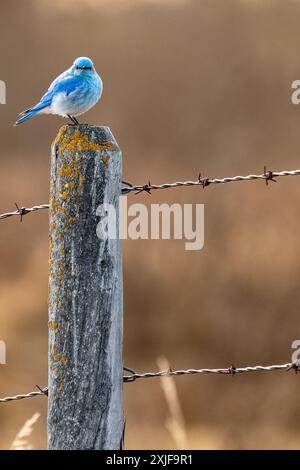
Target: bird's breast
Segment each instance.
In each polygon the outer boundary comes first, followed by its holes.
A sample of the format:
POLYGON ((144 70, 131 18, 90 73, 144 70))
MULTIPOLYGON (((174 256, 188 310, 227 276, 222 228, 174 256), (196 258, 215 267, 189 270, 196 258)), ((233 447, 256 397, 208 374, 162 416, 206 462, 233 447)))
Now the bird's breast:
POLYGON ((64 116, 69 115, 77 116, 86 112, 97 103, 101 96, 102 92, 102 81, 98 75, 87 78, 83 80, 81 85, 77 87, 72 91, 68 92, 60 92, 54 95, 49 111, 50 113, 64 116))

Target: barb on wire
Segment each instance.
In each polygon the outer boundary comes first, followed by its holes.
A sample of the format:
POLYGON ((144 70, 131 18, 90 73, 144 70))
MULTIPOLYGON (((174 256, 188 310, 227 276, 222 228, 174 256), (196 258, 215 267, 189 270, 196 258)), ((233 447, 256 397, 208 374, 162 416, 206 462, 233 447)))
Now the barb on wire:
POLYGON ((30 208, 20 207, 19 207, 17 203, 15 203, 16 209, 15 211, 0 214, 0 220, 8 218, 14 216, 20 216, 20 220, 22 223, 23 216, 36 211, 43 209, 47 209, 51 206, 48 204, 37 205, 30 208))
POLYGON ((292 176, 296 176, 300 175, 300 169, 295 170, 275 172, 268 170, 265 165, 263 174, 252 174, 245 176, 236 176, 220 178, 214 178, 202 177, 200 172, 197 180, 193 181, 179 181, 172 183, 166 183, 158 185, 154 185, 149 182, 143 185, 133 185, 129 183, 125 183, 126 187, 123 186, 122 190, 122 194, 127 194, 133 192, 136 194, 140 194, 142 192, 146 192, 150 194, 152 190, 165 189, 180 187, 196 186, 200 186, 204 188, 212 184, 220 184, 232 182, 243 181, 250 181, 254 180, 261 179, 265 181, 267 186, 269 181, 276 182, 275 177, 292 176))
POLYGON ((175 370, 169 369, 164 371, 154 372, 139 373, 135 372, 124 376, 123 379, 124 382, 132 382, 138 379, 143 379, 156 377, 169 376, 177 376, 199 374, 218 374, 233 375, 241 373, 257 372, 264 371, 269 371, 281 370, 285 371, 294 370, 296 373, 300 371, 300 362, 295 362, 293 363, 289 363, 278 365, 263 366, 259 365, 255 366, 250 366, 238 368, 232 365, 228 368, 208 369, 207 368, 197 369, 175 370))
POLYGON ((24 399, 26 398, 30 398, 42 395, 48 395, 48 389, 47 387, 41 388, 39 386, 35 386, 38 388, 38 391, 34 391, 26 394, 21 394, 13 396, 6 397, 4 398, 0 398, 0 403, 24 399))
MULTIPOLYGON (((296 176, 300 175, 300 169, 295 170, 275 172, 268 170, 265 165, 263 174, 252 174, 245 176, 236 176, 220 178, 214 178, 202 177, 200 172, 197 180, 193 181, 179 181, 172 183, 166 183, 158 185, 151 184, 150 181, 146 184, 142 185, 134 185, 128 182, 122 181, 122 194, 125 195, 133 192, 137 195, 143 192, 150 194, 152 190, 156 190, 169 189, 179 187, 200 186, 204 188, 212 184, 220 184, 241 181, 249 181, 259 179, 263 179, 268 186, 269 181, 276 182, 275 177, 292 176, 296 176)), ((3 219, 14 216, 19 216, 21 222, 24 215, 40 210, 49 208, 50 204, 43 204, 34 206, 30 208, 20 207, 15 202, 16 210, 14 211, 0 214, 0 220, 3 219)))
MULTIPOLYGON (((255 366, 240 367, 238 368, 232 365, 228 368, 209 369, 207 368, 197 369, 175 370, 169 369, 155 372, 138 373, 134 370, 126 367, 122 368, 130 374, 128 375, 123 375, 123 382, 126 383, 133 382, 139 379, 143 379, 167 376, 178 376, 200 374, 215 374, 228 375, 232 376, 241 373, 259 372, 264 371, 269 372, 279 370, 287 372, 293 369, 295 373, 300 372, 300 361, 295 362, 277 365, 263 366, 259 365, 255 366)), ((42 388, 37 385, 38 391, 34 391, 26 394, 21 394, 4 398, 0 398, 0 403, 23 399, 43 395, 48 396, 48 388, 46 387, 42 388)))

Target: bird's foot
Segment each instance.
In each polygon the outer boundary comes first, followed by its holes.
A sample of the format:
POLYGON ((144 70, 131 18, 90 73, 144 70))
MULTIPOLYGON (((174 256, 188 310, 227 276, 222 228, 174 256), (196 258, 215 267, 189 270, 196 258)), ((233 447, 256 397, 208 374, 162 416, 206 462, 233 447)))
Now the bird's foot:
POLYGON ((72 125, 76 126, 80 124, 78 120, 76 119, 77 118, 68 114, 67 117, 68 115, 68 117, 71 121, 70 125, 72 125))

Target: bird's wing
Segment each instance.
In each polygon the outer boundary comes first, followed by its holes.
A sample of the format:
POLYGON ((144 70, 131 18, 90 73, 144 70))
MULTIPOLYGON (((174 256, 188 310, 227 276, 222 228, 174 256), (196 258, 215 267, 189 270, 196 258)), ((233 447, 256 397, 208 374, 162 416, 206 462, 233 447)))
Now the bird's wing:
POLYGON ((48 91, 52 90, 56 85, 57 83, 66 78, 70 76, 72 76, 72 68, 69 69, 65 71, 61 74, 54 80, 53 81, 50 85, 48 89, 48 91))
POLYGON ((34 106, 20 113, 20 116, 24 116, 33 111, 39 111, 51 105, 53 98, 56 94, 63 93, 67 96, 69 95, 82 85, 82 80, 79 76, 70 75, 69 71, 63 72, 63 74, 53 81, 48 90, 43 96, 39 102, 34 106))
POLYGON ((40 101, 39 103, 47 106, 51 104, 53 98, 56 94, 63 93, 67 96, 69 95, 82 85, 82 80, 80 77, 72 75, 68 75, 61 78, 56 79, 50 86, 48 90, 45 94, 40 101))
POLYGON ((59 93, 64 93, 68 96, 69 95, 77 89, 82 86, 83 82, 81 77, 79 76, 74 75, 70 76, 67 76, 64 78, 58 81, 53 88, 53 92, 54 94, 59 93))

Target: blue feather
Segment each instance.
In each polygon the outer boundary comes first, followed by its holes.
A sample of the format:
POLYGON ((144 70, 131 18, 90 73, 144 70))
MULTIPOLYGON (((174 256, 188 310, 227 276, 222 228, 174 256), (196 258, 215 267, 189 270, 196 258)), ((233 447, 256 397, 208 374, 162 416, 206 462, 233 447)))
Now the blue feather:
POLYGON ((51 84, 48 90, 37 104, 21 113, 15 125, 17 126, 23 123, 40 113, 55 114, 65 117, 70 116, 77 116, 86 112, 97 103, 102 94, 103 85, 101 79, 95 70, 93 63, 88 57, 81 57, 76 59, 72 66, 56 78, 51 84))
POLYGON ((26 110, 21 113, 20 112, 20 117, 13 126, 17 126, 22 124, 37 114, 43 109, 50 105, 52 101, 52 94, 51 97, 49 92, 41 99, 39 103, 32 108, 26 110), (46 95, 48 95, 50 96, 46 96, 46 95))
POLYGON ((27 110, 29 111, 24 112, 24 114, 18 119, 14 125, 15 126, 21 125, 22 124, 33 117, 34 116, 39 113, 40 110, 36 110, 32 109, 31 111, 27 110))

